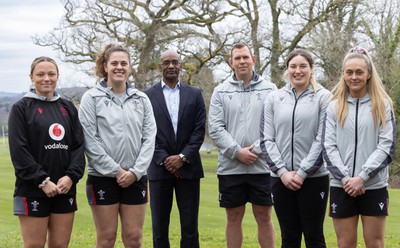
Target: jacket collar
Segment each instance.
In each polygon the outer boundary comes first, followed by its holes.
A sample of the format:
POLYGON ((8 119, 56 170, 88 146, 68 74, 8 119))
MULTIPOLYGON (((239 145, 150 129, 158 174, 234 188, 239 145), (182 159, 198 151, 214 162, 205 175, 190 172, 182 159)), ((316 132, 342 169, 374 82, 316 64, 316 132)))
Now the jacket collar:
POLYGON ((49 101, 45 96, 41 96, 36 94, 36 91, 33 87, 31 90, 24 95, 24 97, 36 99, 43 101, 47 101, 51 102, 56 101, 60 98, 60 95, 56 92, 54 92, 53 96, 49 101))
MULTIPOLYGON (((247 86, 257 84, 261 82, 262 80, 262 78, 253 70, 252 78, 247 86)), ((242 80, 238 80, 235 74, 233 74, 229 80, 230 83, 235 84, 243 84, 243 82, 242 80)))
MULTIPOLYGON (((107 86, 107 79, 103 80, 98 84, 97 83, 96 88, 108 95, 114 95, 114 94, 111 87, 107 86)), ((129 97, 130 96, 137 93, 139 91, 130 83, 126 82, 126 93, 129 97)))

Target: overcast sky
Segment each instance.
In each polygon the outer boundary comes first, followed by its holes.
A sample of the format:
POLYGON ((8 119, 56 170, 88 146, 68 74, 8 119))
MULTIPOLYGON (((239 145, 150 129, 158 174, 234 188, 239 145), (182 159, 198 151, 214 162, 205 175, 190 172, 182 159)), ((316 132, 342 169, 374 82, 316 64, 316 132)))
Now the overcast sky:
POLYGON ((60 71, 60 78, 58 86, 62 87, 71 86, 75 86, 74 82, 80 81, 93 80, 94 84, 94 79, 84 77, 81 73, 77 73, 72 66, 62 63, 57 57, 57 53, 50 48, 34 45, 31 37, 36 35, 44 35, 53 29, 59 23, 64 12, 63 6, 61 2, 57 0, 24 0, 20 1, 0 0, 0 92, 27 92, 31 83, 29 77, 30 66, 33 59, 39 56, 48 56, 53 58, 57 61, 60 71))

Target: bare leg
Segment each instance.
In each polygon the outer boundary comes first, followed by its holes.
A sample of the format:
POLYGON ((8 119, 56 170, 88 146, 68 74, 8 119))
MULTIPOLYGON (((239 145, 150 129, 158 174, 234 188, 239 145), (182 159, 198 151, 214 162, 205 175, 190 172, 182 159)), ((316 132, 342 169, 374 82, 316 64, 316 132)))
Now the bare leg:
POLYGON ((36 217, 24 216, 20 215, 19 218, 20 226, 23 239, 24 247, 27 248, 44 248, 46 241, 46 237, 48 226, 49 217, 36 217))
POLYGON ((253 214, 257 223, 258 229, 258 240, 261 248, 274 248, 275 246, 275 239, 274 228, 271 215, 272 215, 272 206, 263 206, 252 204, 253 210, 253 214))
POLYGON ((335 230, 337 238, 338 247, 341 248, 356 248, 357 244, 357 234, 358 216, 352 216, 354 217, 344 218, 333 218, 333 223, 335 230))
POLYGON ((74 213, 72 212, 73 213, 57 214, 51 214, 49 219, 48 238, 48 247, 51 248, 67 248, 69 244, 71 235, 74 217, 74 213))
POLYGON ((367 248, 384 248, 384 240, 385 230, 386 220, 386 216, 361 216, 362 221, 363 225, 363 235, 365 242, 367 248))
POLYGON ((94 219, 95 227, 96 225, 96 248, 113 248, 115 243, 118 223, 119 204, 114 204, 112 205, 91 205, 92 214, 94 219))
POLYGON ((146 204, 136 205, 132 205, 120 204, 120 216, 122 227, 122 238, 125 248, 142 248, 142 231, 144 223, 146 210, 146 204))
POLYGON ((234 208, 226 208, 227 220, 226 228, 226 232, 227 248, 240 248, 242 244, 243 235, 242 232, 242 220, 244 216, 245 210, 245 205, 242 206, 234 208))

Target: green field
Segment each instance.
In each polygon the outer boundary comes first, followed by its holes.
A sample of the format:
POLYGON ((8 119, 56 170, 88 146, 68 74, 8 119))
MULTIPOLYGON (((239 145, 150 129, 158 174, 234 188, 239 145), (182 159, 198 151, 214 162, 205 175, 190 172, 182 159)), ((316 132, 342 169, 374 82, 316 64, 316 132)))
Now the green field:
MULTIPOLYGON (((201 198, 199 222, 200 242, 201 247, 210 248, 226 247, 225 242, 225 210, 218 207, 218 186, 216 174, 216 152, 209 154, 202 154, 205 171, 205 177, 201 182, 201 198)), ((20 234, 18 218, 12 215, 12 197, 14 185, 14 175, 13 168, 10 161, 7 140, 1 140, 0 149, 0 248, 9 248, 22 247, 22 239, 20 234)), ((95 241, 95 230, 89 206, 87 204, 84 187, 85 177, 78 185, 78 195, 77 197, 79 210, 77 211, 70 246, 74 248, 90 247, 94 247, 95 241)), ((390 214, 387 219, 386 236, 386 247, 400 247, 400 190, 396 189, 390 189, 390 214)), ((243 224, 244 239, 242 247, 258 247, 255 222, 252 215, 250 205, 247 205, 247 210, 243 224)), ((179 247, 180 230, 179 223, 179 217, 175 204, 171 217, 170 235, 171 247, 179 247)), ((325 233, 328 247, 337 247, 336 240, 331 219, 327 217, 325 223, 325 233)), ((150 211, 148 208, 144 228, 144 235, 143 239, 144 247, 152 247, 151 234, 151 220, 150 211)), ((274 220, 276 235, 276 247, 280 247, 280 238, 279 227, 274 214, 274 220)), ((363 243, 361 228, 359 228, 359 243, 358 247, 365 247, 363 243)), ((124 247, 119 236, 115 247, 124 247)))

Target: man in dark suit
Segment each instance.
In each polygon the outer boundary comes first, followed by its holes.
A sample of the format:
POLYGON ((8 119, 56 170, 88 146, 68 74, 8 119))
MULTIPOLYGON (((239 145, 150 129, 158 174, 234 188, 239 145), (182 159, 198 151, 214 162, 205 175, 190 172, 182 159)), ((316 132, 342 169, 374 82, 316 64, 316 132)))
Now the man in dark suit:
POLYGON ((198 219, 200 192, 200 180, 204 175, 199 150, 204 140, 206 114, 204 101, 200 89, 188 85, 179 81, 179 76, 182 66, 180 57, 176 51, 169 50, 161 54, 159 68, 163 76, 162 80, 144 91, 148 96, 152 104, 157 125, 157 132, 154 156, 148 170, 148 176, 150 188, 150 204, 152 217, 153 243, 154 248, 170 247, 168 234, 169 230, 170 215, 173 199, 173 191, 175 190, 176 200, 180 215, 181 231, 180 248, 194 248, 199 247, 198 226, 198 219))

